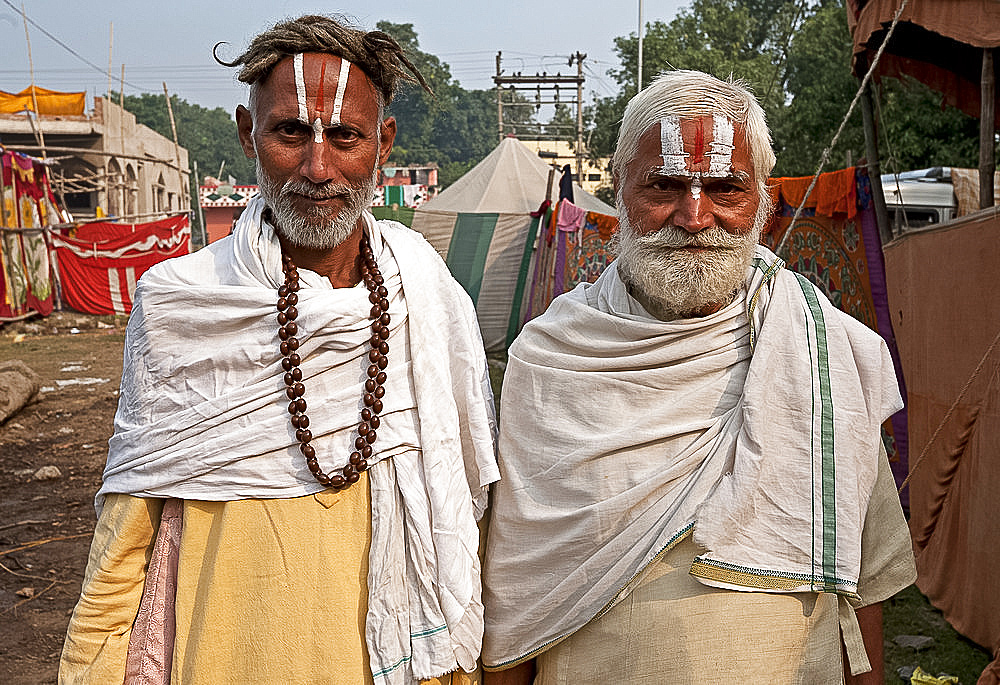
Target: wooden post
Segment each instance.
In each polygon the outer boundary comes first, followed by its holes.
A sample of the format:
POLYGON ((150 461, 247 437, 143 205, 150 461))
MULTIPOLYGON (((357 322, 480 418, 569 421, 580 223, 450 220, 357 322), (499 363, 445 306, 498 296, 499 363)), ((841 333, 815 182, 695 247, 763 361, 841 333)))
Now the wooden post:
MULTIPOLYGON (((180 166, 180 148, 178 140, 177 131, 171 103, 166 83, 163 81, 163 87, 175 146, 175 159, 179 176, 180 187, 182 191, 185 190, 184 174, 180 166)), ((188 204, 190 204, 190 189, 188 188, 186 193, 179 193, 179 197, 188 197, 188 204)))
POLYGON ((861 101, 868 173, 872 191, 872 198, 880 237, 883 245, 889 242, 893 237, 893 232, 890 225, 883 188, 881 182, 881 175, 877 133, 874 118, 873 98, 871 85, 869 81, 866 85, 861 101))
POLYGON ((28 30, 28 24, 23 2, 22 3, 22 16, 24 24, 29 64, 32 99, 34 114, 38 122, 38 141, 41 147, 41 156, 44 161, 46 158, 46 154, 44 136, 41 123, 40 115, 38 109, 37 95, 35 90, 35 86, 30 38, 28 30))
POLYGON ((994 176, 996 165, 994 154, 995 120, 995 108, 996 86, 993 53, 991 48, 983 48, 981 83, 980 147, 980 163, 979 167, 980 193, 980 209, 994 206, 994 176))

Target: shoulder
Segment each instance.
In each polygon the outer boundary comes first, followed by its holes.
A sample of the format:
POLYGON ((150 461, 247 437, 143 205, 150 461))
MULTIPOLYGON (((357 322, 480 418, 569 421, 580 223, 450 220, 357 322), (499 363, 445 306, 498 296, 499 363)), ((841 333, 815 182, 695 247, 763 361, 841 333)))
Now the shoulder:
POLYGON ((223 261, 228 261, 227 256, 233 253, 233 236, 227 236, 194 252, 162 261, 149 268, 140 279, 140 283, 148 287, 170 284, 180 285, 197 284, 205 285, 209 279, 218 279, 220 271, 216 266, 223 261))

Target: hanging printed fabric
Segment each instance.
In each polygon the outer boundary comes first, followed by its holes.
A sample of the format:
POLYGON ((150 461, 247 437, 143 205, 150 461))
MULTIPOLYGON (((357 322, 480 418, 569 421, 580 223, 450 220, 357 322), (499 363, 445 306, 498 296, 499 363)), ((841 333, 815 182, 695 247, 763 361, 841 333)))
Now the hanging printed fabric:
POLYGON ((186 254, 190 251, 190 224, 188 215, 184 214, 149 223, 137 224, 125 224, 106 222, 84 224, 62 234, 53 234, 51 238, 61 278, 63 300, 67 306, 86 313, 127 315, 131 312, 132 300, 137 280, 148 268, 165 259, 186 254))
POLYGON ((60 222, 62 218, 49 184, 47 170, 41 160, 8 150, 2 154, 2 173, 0 177, 0 270, 0 321, 21 319, 36 313, 46 317, 53 309, 53 290, 44 227, 60 222))
POLYGON ((581 209, 567 199, 561 199, 552 213, 546 229, 539 238, 531 289, 525 321, 540 315, 557 296, 572 289, 582 282, 594 282, 612 259, 609 248, 611 237, 618 227, 617 217, 581 209))
MULTIPOLYGON (((801 203, 811 182, 811 177, 770 179, 772 195, 778 202, 775 220, 760 242, 773 250, 783 243, 777 254, 786 261, 788 268, 805 276, 825 293, 836 306, 879 333, 887 343, 894 365, 902 396, 906 397, 903 375, 889 313, 882 248, 875 217, 870 181, 865 168, 851 168, 821 174, 792 233, 785 237, 796 209, 801 203)), ((904 408, 883 425, 883 436, 896 482, 899 486, 908 473, 907 450, 907 414, 904 408)), ((907 507, 907 494, 904 490, 901 502, 907 507)))

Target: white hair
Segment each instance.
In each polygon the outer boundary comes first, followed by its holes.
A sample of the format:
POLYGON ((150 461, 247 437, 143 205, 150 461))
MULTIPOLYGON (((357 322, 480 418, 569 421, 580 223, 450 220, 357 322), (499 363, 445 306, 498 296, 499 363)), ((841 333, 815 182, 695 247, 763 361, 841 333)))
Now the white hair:
POLYGON ((662 73, 648 86, 631 99, 626 107, 612 164, 615 177, 621 182, 626 175, 628 165, 637 156, 639 138, 665 116, 694 117, 708 115, 722 115, 734 122, 743 125, 762 202, 767 195, 766 182, 775 164, 775 157, 771 147, 771 138, 763 110, 745 82, 741 80, 724 81, 705 73, 691 70, 677 70, 662 73))

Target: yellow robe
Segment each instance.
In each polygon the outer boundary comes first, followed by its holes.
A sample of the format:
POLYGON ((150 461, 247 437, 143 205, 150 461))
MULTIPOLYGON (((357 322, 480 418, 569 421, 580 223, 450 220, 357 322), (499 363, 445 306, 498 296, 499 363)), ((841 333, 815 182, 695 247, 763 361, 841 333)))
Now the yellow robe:
MULTIPOLYGON (((176 629, 171 685, 255 683, 355 685, 372 681, 364 635, 367 595, 368 552, 371 534, 371 501, 366 477, 340 494, 329 490, 300 498, 219 502, 185 500, 175 603, 176 629)), ((141 599, 145 574, 164 501, 118 494, 108 496, 95 532, 80 599, 69 625, 60 665, 59 683, 122 683, 131 628, 141 599)), ((458 673, 428 682, 455 685, 477 683, 479 674, 458 673)))

